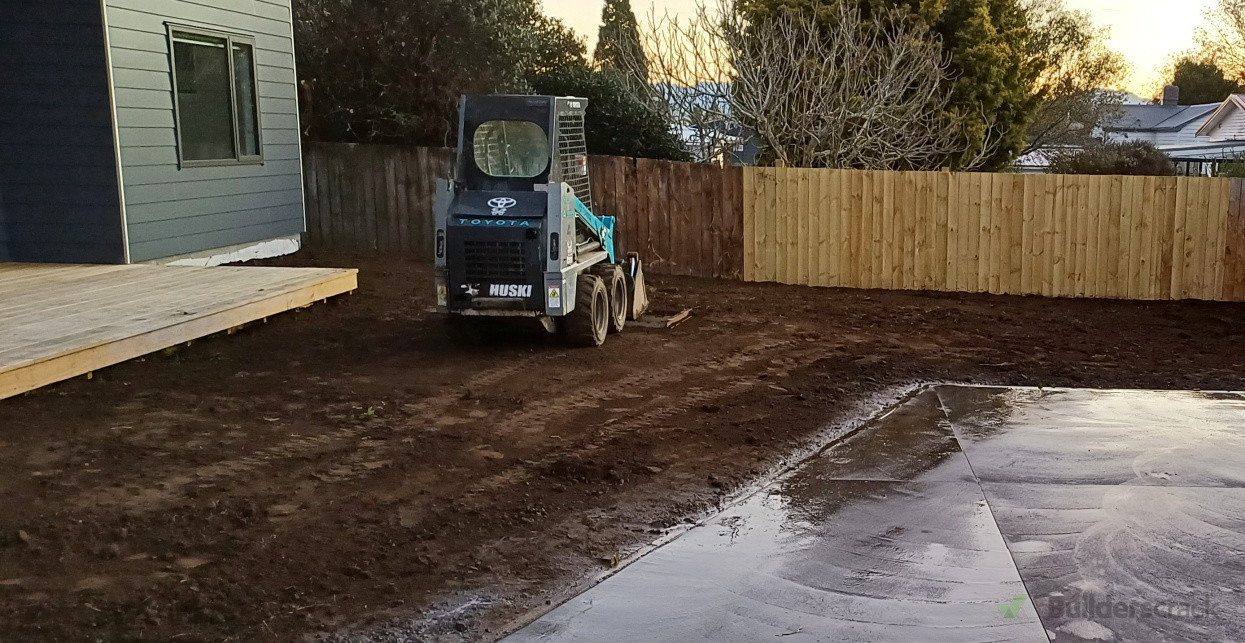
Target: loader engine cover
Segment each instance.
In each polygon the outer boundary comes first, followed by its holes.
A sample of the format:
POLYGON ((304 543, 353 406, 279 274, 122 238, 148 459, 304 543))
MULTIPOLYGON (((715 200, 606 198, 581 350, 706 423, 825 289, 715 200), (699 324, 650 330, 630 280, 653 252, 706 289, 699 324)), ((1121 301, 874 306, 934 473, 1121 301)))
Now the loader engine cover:
POLYGON ((543 231, 547 201, 545 193, 498 192, 460 192, 452 202, 446 224, 447 292, 449 309, 458 310, 470 309, 481 310, 494 309, 544 311, 543 275, 546 251, 543 231))

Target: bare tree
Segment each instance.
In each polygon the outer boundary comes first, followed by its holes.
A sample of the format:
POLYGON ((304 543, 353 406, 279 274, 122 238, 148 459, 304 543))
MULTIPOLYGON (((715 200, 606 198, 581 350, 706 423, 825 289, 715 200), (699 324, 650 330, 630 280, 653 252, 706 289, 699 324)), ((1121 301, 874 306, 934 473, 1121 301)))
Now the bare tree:
MULTIPOLYGON (((765 160, 792 166, 872 169, 935 169, 960 152, 961 125, 946 109, 949 100, 948 61, 937 38, 899 9, 876 10, 866 18, 855 3, 830 2, 811 12, 787 12, 760 22, 750 22, 735 0, 719 0, 713 11, 701 3, 694 17, 686 20, 652 14, 642 33, 652 79, 652 100, 666 106, 676 123, 691 135, 694 155, 703 161, 719 158, 739 133, 730 124, 746 126, 763 150, 765 160)), ((992 153, 995 141, 986 141, 960 168, 969 169, 983 163, 992 153)))
POLYGON ((1229 72, 1230 76, 1237 80, 1245 80, 1245 0, 1219 0, 1218 6, 1206 12, 1206 24, 1199 31, 1196 38, 1201 59, 1215 63, 1229 72))
POLYGON ((1029 144, 1023 153, 1029 153, 1043 148, 1086 147, 1096 143, 1096 127, 1123 115, 1123 93, 1106 89, 1121 83, 1129 68, 1121 56, 1106 46, 1107 30, 1093 27, 1086 12, 1068 10, 1062 0, 1029 0, 1025 6, 1033 34, 1029 41, 1029 53, 1043 61, 1044 67, 1035 89, 1043 100, 1029 129, 1029 144))
POLYGON ((664 112, 687 146, 689 152, 699 163, 720 160, 734 142, 728 131, 732 122, 730 96, 734 72, 729 42, 724 38, 716 19, 702 2, 698 7, 695 16, 689 19, 681 19, 668 13, 657 14, 655 7, 639 30, 645 58, 622 61, 633 69, 633 74, 647 72, 651 82, 639 89, 646 92, 649 103, 664 112))

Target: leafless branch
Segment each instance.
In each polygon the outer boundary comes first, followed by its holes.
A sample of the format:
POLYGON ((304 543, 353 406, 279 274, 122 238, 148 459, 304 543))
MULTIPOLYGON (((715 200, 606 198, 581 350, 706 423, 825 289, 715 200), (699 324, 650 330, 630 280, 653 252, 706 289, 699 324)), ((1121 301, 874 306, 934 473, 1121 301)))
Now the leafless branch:
MULTIPOLYGON (((719 158, 736 141, 735 123, 746 127, 763 150, 765 160, 790 166, 874 169, 934 169, 962 152, 960 121, 947 113, 949 81, 948 61, 937 38, 898 9, 876 11, 866 19, 854 3, 829 2, 808 12, 788 12, 762 22, 750 22, 734 0, 718 0, 712 9, 701 3, 694 17, 683 20, 653 13, 641 30, 653 84, 648 89, 652 101, 666 106, 676 124, 692 135, 693 153, 702 162, 719 158)), ((972 150, 970 164, 984 164, 998 141, 986 141, 981 150, 972 150)))

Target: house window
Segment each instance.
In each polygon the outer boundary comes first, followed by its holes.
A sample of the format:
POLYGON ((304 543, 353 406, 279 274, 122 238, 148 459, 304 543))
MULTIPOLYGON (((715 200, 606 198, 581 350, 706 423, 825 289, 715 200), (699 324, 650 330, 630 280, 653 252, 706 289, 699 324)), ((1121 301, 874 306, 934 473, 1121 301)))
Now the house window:
POLYGON ((245 37, 171 26, 169 30, 172 53, 173 82, 179 155, 183 166, 262 163, 262 149, 253 39, 245 37))

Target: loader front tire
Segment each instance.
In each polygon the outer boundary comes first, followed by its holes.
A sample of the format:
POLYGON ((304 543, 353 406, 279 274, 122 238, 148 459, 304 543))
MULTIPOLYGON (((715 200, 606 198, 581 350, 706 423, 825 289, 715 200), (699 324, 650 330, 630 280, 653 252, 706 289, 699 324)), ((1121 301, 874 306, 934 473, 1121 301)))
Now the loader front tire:
POLYGON ((593 272, 604 280, 610 302, 609 333, 618 333, 622 331, 626 323, 630 305, 626 275, 622 267, 615 264, 604 263, 593 267, 593 272))
POLYGON ((564 317, 563 326, 566 341, 574 346, 592 347, 602 345, 608 332, 610 311, 609 298, 604 281, 600 277, 584 273, 577 278, 576 289, 575 308, 564 317))

